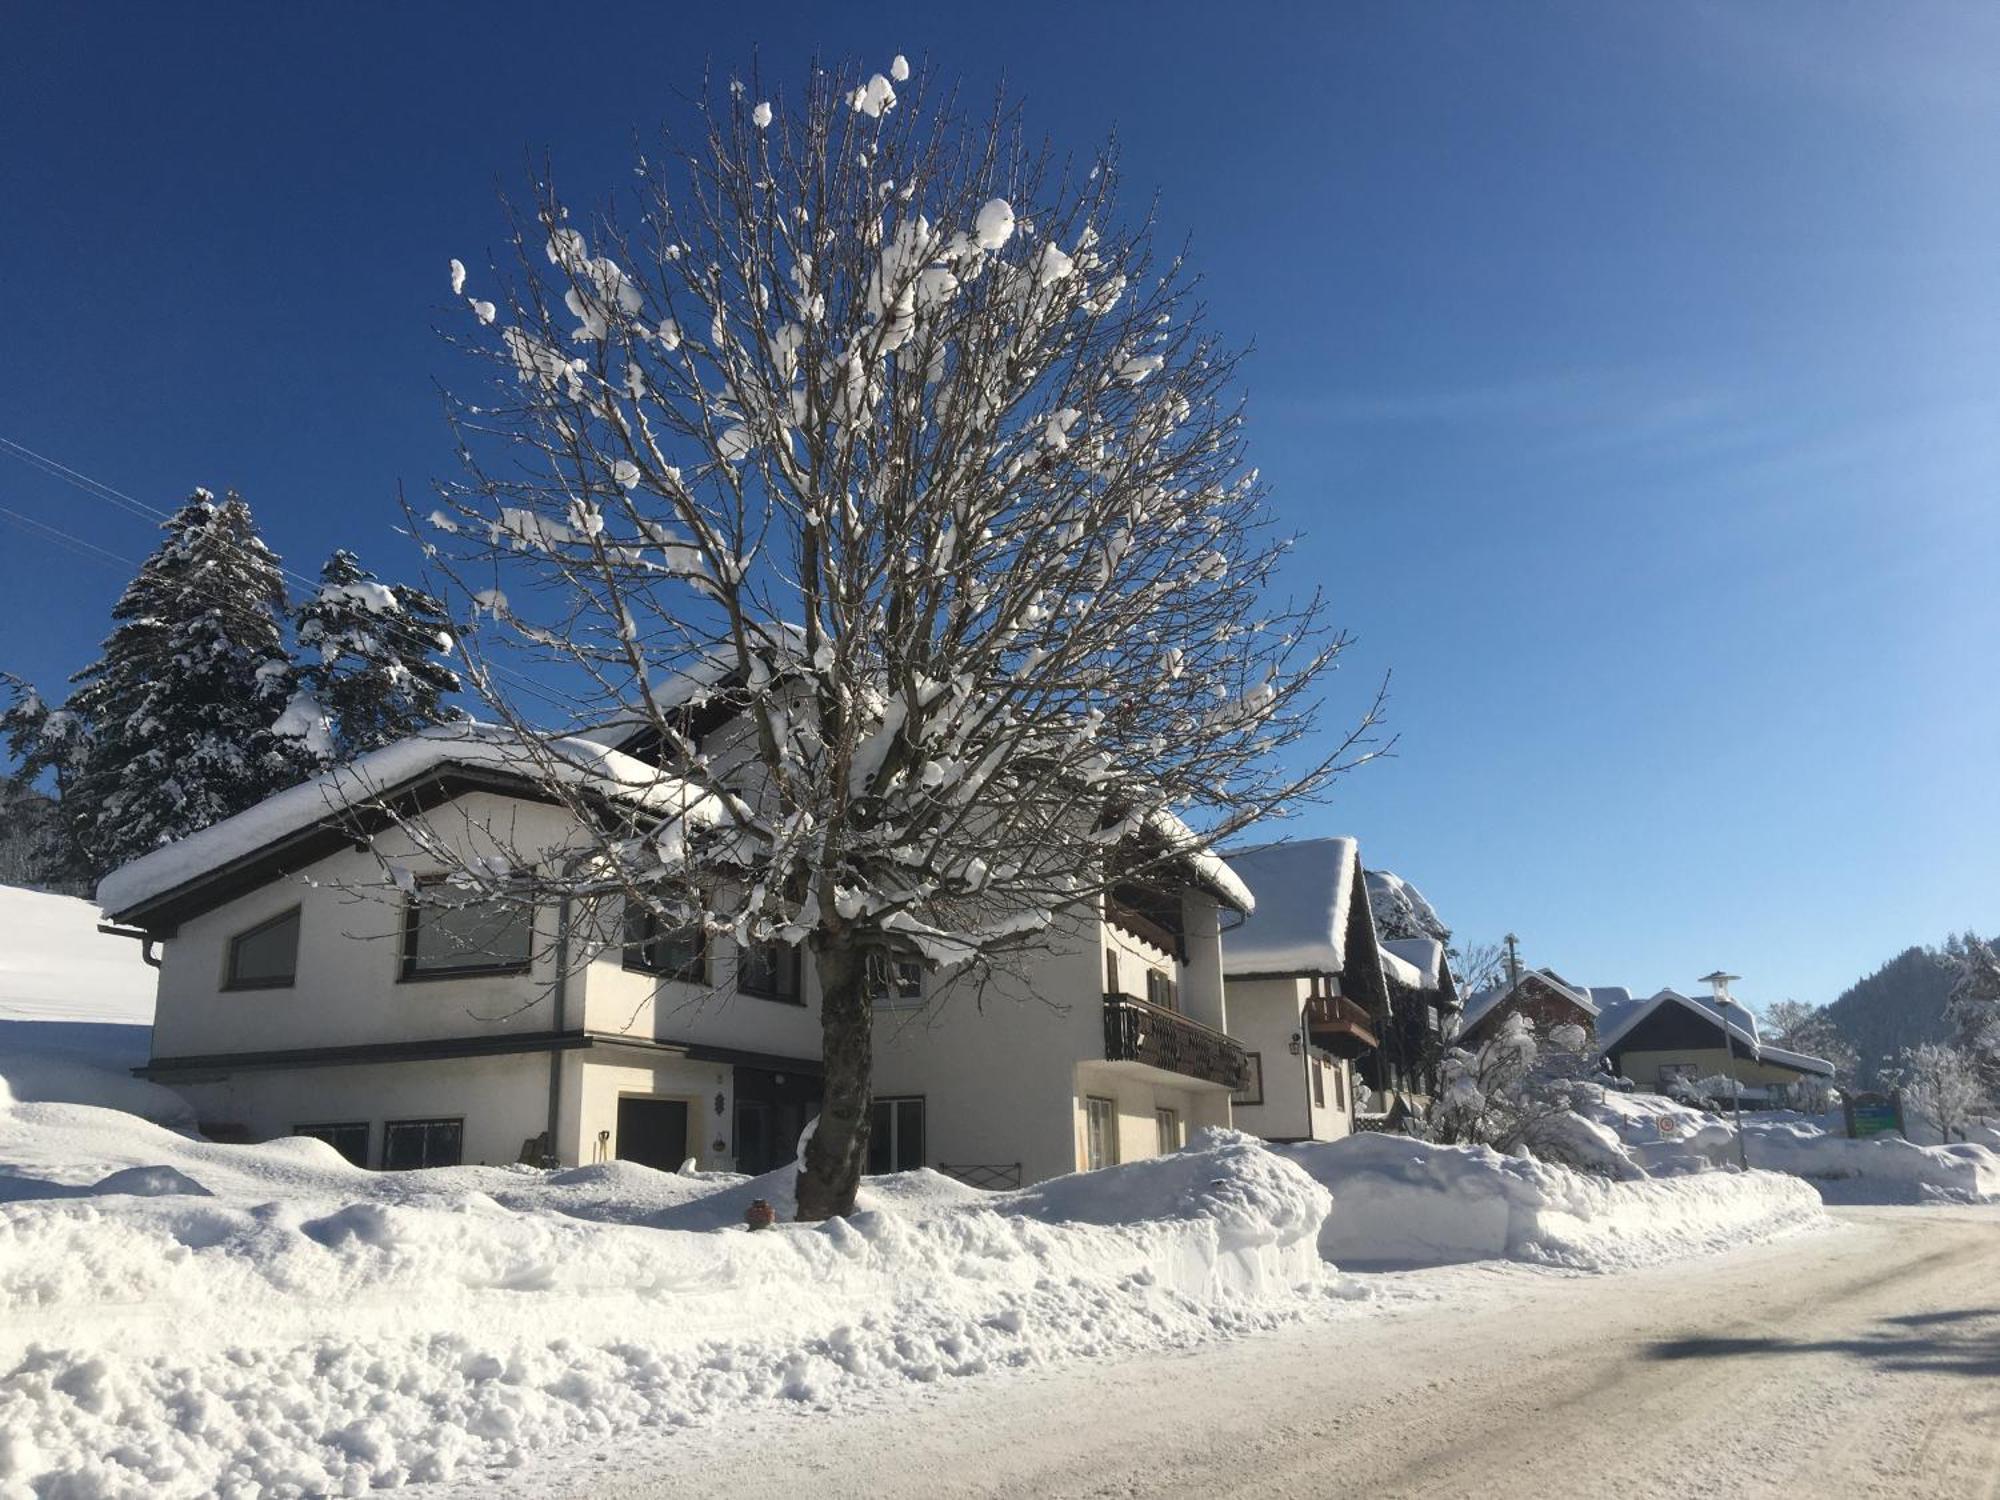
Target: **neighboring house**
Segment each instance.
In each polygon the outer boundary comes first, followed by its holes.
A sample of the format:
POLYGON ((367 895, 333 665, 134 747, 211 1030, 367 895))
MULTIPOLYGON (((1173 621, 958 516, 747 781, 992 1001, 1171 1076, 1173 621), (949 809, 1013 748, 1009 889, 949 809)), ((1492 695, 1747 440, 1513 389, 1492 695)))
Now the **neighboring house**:
MULTIPOLYGON (((738 953, 728 941, 675 933, 569 930, 560 903, 523 911, 471 901, 413 899, 444 866, 423 841, 449 838, 463 854, 559 861, 586 841, 573 815, 528 777, 519 740, 483 725, 440 727, 371 754, 121 868, 101 882, 98 897, 110 920, 141 930, 160 948, 159 996, 147 1075, 187 1096, 207 1131, 223 1140, 318 1135, 360 1165, 390 1167, 548 1160, 568 1165, 621 1157, 672 1170, 690 1157, 706 1168, 761 1170, 793 1158, 799 1130, 818 1104, 819 1024, 811 979, 785 950, 738 953), (385 861, 405 889, 384 879, 385 861)), ((700 811, 651 767, 584 740, 556 741, 564 778, 586 799, 639 800, 665 817, 700 811)))
POLYGON ((1678 1079, 1696 1081, 1718 1075, 1734 1078, 1743 1087, 1741 1097, 1745 1105, 1777 1102, 1781 1090, 1803 1082, 1831 1082, 1835 1069, 1829 1061, 1762 1043, 1753 1014, 1725 994, 1697 999, 1668 988, 1645 1000, 1625 999, 1606 1010, 1599 1024, 1598 1043, 1614 1072, 1647 1089, 1667 1092, 1678 1079))
POLYGON ((1255 895, 1255 910, 1222 937, 1230 1032, 1251 1052, 1251 1079, 1235 1100, 1233 1115, 1236 1125, 1271 1140, 1330 1140, 1346 1135, 1355 1127, 1357 1062, 1379 1064, 1380 1034, 1394 1019, 1383 967, 1399 964, 1413 983, 1418 973, 1379 951, 1356 842, 1350 838, 1324 838, 1266 845, 1229 854, 1229 863, 1255 895))
POLYGON ((1445 943, 1432 937, 1382 939, 1380 943, 1396 1032, 1390 1046, 1402 1055, 1414 1092, 1434 1098, 1440 1085, 1439 1070, 1445 1041, 1458 1024, 1461 1006, 1445 943))
POLYGON ((1588 1035, 1596 1035, 1598 1008, 1586 989, 1571 984, 1549 969, 1526 969, 1510 981, 1504 981, 1464 1001, 1456 1045, 1474 1049, 1495 1035, 1506 1015, 1521 1014, 1535 1030, 1543 1031, 1562 1025, 1580 1025, 1588 1035))

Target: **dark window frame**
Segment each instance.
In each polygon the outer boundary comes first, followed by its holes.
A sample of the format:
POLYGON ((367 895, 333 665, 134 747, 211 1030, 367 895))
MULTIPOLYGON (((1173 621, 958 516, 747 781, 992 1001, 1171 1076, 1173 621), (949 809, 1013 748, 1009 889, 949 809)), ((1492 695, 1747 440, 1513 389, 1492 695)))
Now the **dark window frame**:
POLYGON ((302 939, 302 904, 296 904, 231 936, 226 946, 222 990, 227 992, 293 988, 296 984, 299 950, 302 939), (288 921, 296 921, 298 926, 293 945, 291 974, 283 979, 241 980, 235 977, 238 953, 242 943, 288 921))
POLYGON ((381 1156, 382 1170, 422 1170, 445 1166, 464 1165, 464 1116, 422 1117, 384 1121, 381 1156), (413 1167, 399 1167, 391 1165, 391 1144, 394 1132, 399 1128, 430 1128, 448 1125, 457 1128, 457 1143, 456 1160, 445 1162, 424 1161, 413 1167))
POLYGON ((625 925, 622 968, 657 978, 695 984, 707 984, 709 948, 707 929, 697 920, 683 927, 664 931, 659 930, 660 916, 648 907, 629 905, 625 925), (695 938, 693 959, 678 967, 664 964, 648 956, 649 950, 679 934, 691 930, 695 938))
POLYGON ((1232 1107, 1260 1107, 1265 1103, 1264 1078, 1260 1051, 1245 1051, 1248 1078, 1255 1081, 1255 1098, 1242 1097, 1250 1092, 1248 1085, 1243 1089, 1231 1094, 1232 1107))
POLYGON ((1177 981, 1169 972, 1161 968, 1148 966, 1146 973, 1147 1002, 1159 1008, 1180 1014, 1180 1007, 1177 981))
POLYGON ((876 950, 869 951, 865 960, 865 982, 871 1004, 882 1009, 920 1009, 925 1000, 925 975, 921 956, 912 952, 876 950))
MULTIPOLYGON (((471 962, 419 968, 416 948, 421 918, 425 908, 420 896, 425 887, 448 884, 446 877, 426 877, 419 880, 417 892, 405 897, 398 977, 398 983, 417 983, 469 978, 528 974, 532 970, 534 955, 534 912, 533 908, 521 913, 527 924, 527 955, 519 961, 496 962, 481 957, 471 962)), ((432 907, 434 911, 446 908, 432 907)))
POLYGON ((295 1124, 290 1131, 291 1135, 321 1140, 335 1148, 351 1164, 366 1170, 372 1149, 373 1129, 371 1121, 336 1121, 295 1124), (361 1158, 356 1160, 329 1138, 329 1132, 361 1132, 361 1158))
POLYGON ((738 993, 773 1002, 804 1007, 806 1003, 804 995, 802 953, 797 944, 764 943, 739 946, 735 955, 736 989, 738 993), (752 952, 775 950, 781 957, 772 987, 751 983, 747 973, 746 958, 752 952), (789 991, 784 987, 789 974, 789 991))
POLYGON ((925 1166, 925 1157, 928 1151, 928 1119, 927 1096, 922 1094, 881 1095, 871 1100, 870 1143, 870 1175, 881 1175, 875 1171, 872 1159, 877 1142, 873 1113, 876 1109, 888 1108, 894 1138, 887 1148, 890 1153, 890 1161, 885 1170, 890 1173, 918 1170, 925 1166), (901 1127, 901 1107, 914 1106, 917 1120, 917 1137, 914 1155, 916 1159, 905 1165, 898 1164, 897 1158, 907 1153, 898 1151, 897 1147, 906 1147, 901 1127))

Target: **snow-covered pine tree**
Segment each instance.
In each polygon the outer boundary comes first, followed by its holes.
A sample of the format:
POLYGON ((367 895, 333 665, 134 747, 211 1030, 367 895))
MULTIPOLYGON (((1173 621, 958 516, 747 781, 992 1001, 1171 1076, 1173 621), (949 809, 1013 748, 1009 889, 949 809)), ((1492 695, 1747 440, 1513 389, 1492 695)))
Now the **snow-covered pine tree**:
POLYGON ((1274 585, 1289 540, 1271 534, 1236 403, 1236 357, 1205 333, 1181 259, 1154 260, 1148 220, 1120 211, 1113 155, 1077 164, 1029 145, 1006 110, 968 122, 896 60, 885 76, 813 69, 795 105, 737 83, 699 103, 696 133, 640 161, 634 213, 577 220, 549 184, 514 236, 518 264, 507 287, 472 286, 452 262, 473 349, 496 365, 495 393, 456 408, 468 476, 433 514, 441 565, 491 621, 470 643, 475 689, 526 740, 545 794, 573 807, 598 857, 496 870, 469 858, 456 873, 467 888, 515 899, 615 900, 749 944, 801 944, 820 985, 825 1098, 796 1187, 800 1218, 849 1212, 866 1156, 870 1115, 871 965, 913 954, 972 994, 1067 920, 1093 920, 1106 891, 1200 857, 1182 813, 1217 841, 1315 796, 1370 751, 1373 706, 1352 730, 1313 741, 1322 677, 1344 645, 1315 596, 1285 600, 1274 585), (575 714, 585 729, 620 711, 651 740, 663 775, 712 797, 722 829, 650 828, 593 806, 488 661, 501 650, 543 670, 541 684, 592 683, 575 714), (685 727, 689 697, 742 716, 742 753, 706 756, 685 727))
POLYGON ((168 539, 145 562, 112 611, 116 623, 99 659, 74 676, 75 690, 64 710, 83 738, 60 799, 95 874, 233 814, 304 776, 311 767, 295 742, 273 732, 273 723, 290 695, 292 671, 282 631, 285 597, 279 561, 259 537, 247 504, 233 492, 220 500, 201 489, 163 526, 168 539))
POLYGON ((0 803, 12 825, 14 873, 0 878, 80 895, 89 889, 94 871, 80 843, 72 806, 63 801, 89 750, 87 730, 71 712, 51 708, 30 684, 8 674, 0 675, 12 698, 0 717, 0 738, 16 765, 0 785, 0 803), (55 796, 46 798, 35 787, 46 776, 55 796))
POLYGON ((453 648, 455 634, 440 600, 413 586, 380 583, 349 550, 335 550, 321 569, 319 590, 300 605, 296 617, 299 692, 309 701, 295 703, 287 721, 328 727, 325 742, 308 727, 309 745, 328 759, 345 760, 458 716, 443 700, 460 689, 458 676, 441 656, 453 648))

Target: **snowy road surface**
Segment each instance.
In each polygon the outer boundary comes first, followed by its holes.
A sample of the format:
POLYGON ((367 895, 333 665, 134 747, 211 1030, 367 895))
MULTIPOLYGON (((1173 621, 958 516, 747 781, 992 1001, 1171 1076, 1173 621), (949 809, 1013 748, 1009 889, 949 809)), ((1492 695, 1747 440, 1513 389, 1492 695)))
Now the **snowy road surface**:
POLYGON ((1002 1383, 975 1380, 829 1416, 810 1413, 664 1436, 648 1450, 621 1449, 588 1465, 516 1476, 542 1494, 645 1500, 701 1493, 905 1496, 1482 1496, 1482 1500, 1569 1495, 2000 1497, 2000 1209, 1842 1209, 1846 1229, 1638 1272, 1581 1278, 1495 1265, 1390 1277, 1418 1295, 1407 1313, 1329 1321, 1180 1354, 1083 1363, 1002 1383))

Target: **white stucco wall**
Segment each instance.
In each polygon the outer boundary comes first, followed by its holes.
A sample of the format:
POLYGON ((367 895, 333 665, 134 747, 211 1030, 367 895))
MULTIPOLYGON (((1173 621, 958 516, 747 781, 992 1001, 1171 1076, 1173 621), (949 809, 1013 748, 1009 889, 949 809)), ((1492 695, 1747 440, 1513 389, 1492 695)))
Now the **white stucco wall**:
POLYGON ((706 959, 706 982, 696 985, 623 968, 623 943, 600 936, 581 975, 582 1005, 573 1022, 595 1033, 667 1042, 686 1042, 811 1060, 820 1056, 820 1010, 817 980, 810 953, 801 953, 801 1005, 738 992, 734 944, 724 938, 711 939, 706 959))
POLYGON ((637 1049, 600 1046, 566 1054, 561 1139, 563 1161, 582 1164, 619 1158, 618 1100, 628 1096, 681 1100, 688 1105, 689 1152, 703 1170, 734 1170, 732 1127, 734 1115, 733 1069, 727 1065, 653 1054, 637 1049), (715 1105, 719 1095, 723 1104, 719 1113, 715 1105))
POLYGON ((1313 1103, 1310 1053, 1303 1049, 1303 1011, 1312 986, 1306 978, 1233 979, 1227 986, 1231 1033, 1247 1050, 1260 1053, 1263 1075, 1263 1104, 1233 1106, 1233 1124, 1271 1140, 1334 1140, 1351 1132, 1353 1112, 1352 1064, 1336 1059, 1323 1063, 1323 1107, 1313 1103), (1297 1037, 1302 1051, 1296 1057, 1291 1051, 1297 1037))
MULTIPOLYGON (((367 851, 344 850, 185 922, 163 944, 153 1044, 155 1058, 386 1043, 453 1037, 546 1031, 552 1027, 554 910, 537 913, 533 964, 528 974, 401 980, 403 900, 367 851), (291 987, 232 991, 222 988, 230 938, 296 905, 301 914, 296 980, 291 987)), ((553 853, 567 846, 574 830, 558 808, 482 792, 469 794, 427 816, 433 830, 481 852, 497 852, 501 841, 518 850, 553 853)), ((377 850, 420 875, 438 872, 435 862, 412 851, 406 835, 392 828, 377 837, 377 850)))
POLYGON ((523 1142, 546 1128, 548 1059, 545 1053, 486 1058, 246 1071, 203 1082, 173 1081, 173 1087, 191 1102, 204 1127, 237 1127, 259 1141, 290 1135, 298 1126, 366 1122, 371 1126, 368 1165, 380 1165, 385 1121, 409 1119, 462 1118, 464 1161, 469 1164, 505 1164, 518 1160, 523 1142))

